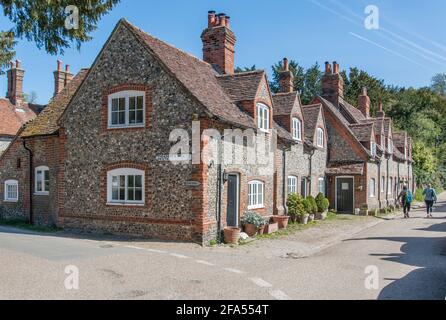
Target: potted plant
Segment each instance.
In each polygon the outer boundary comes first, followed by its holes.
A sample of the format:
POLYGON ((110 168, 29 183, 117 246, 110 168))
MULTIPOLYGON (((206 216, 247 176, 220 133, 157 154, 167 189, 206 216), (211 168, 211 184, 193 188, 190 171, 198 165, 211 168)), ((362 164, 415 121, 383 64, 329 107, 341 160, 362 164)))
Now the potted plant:
POLYGON ((278 224, 279 229, 283 229, 287 227, 288 223, 290 217, 286 215, 274 215, 273 218, 273 222, 278 224))
POLYGON ((314 197, 310 195, 310 196, 307 197, 309 204, 309 212, 308 210, 309 216, 309 220, 310 222, 314 221, 315 217, 315 215, 317 212, 317 205, 314 197))
POLYGON ((234 227, 226 227, 224 230, 224 239, 225 243, 230 244, 238 244, 238 242, 240 238, 240 232, 241 232, 240 228, 234 227))
POLYGON ((325 220, 327 216, 328 212, 329 204, 329 200, 321 193, 319 193, 316 197, 315 199, 317 207, 316 219, 323 220, 325 220))
POLYGON ((255 212, 251 211, 246 211, 242 218, 241 217, 241 222, 244 228, 244 231, 251 237, 255 236, 258 231, 261 227, 263 228, 265 224, 265 219, 260 215, 255 212))
POLYGON ((300 218, 301 213, 305 210, 302 204, 302 200, 303 200, 301 196, 294 193, 290 193, 288 196, 286 205, 288 209, 288 213, 290 217, 293 222, 297 222, 300 218))
POLYGON ((308 199, 306 198, 302 200, 302 204, 304 208, 304 210, 305 211, 301 212, 300 218, 300 222, 303 224, 307 224, 309 219, 310 213, 313 210, 312 205, 308 199))

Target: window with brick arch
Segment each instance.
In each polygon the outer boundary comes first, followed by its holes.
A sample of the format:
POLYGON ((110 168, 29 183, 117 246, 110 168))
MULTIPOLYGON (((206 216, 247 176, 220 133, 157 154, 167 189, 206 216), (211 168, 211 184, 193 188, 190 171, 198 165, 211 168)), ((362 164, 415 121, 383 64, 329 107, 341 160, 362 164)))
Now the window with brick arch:
POLYGON ((261 181, 255 180, 248 183, 248 209, 254 209, 263 208, 264 206, 264 183, 261 181))
POLYGON ((128 205, 144 205, 145 203, 144 197, 145 191, 145 185, 144 180, 145 176, 145 172, 142 170, 130 168, 119 168, 107 172, 107 204, 128 205))
POLYGON ((18 181, 16 180, 7 180, 5 181, 4 192, 4 200, 7 202, 17 202, 18 200, 19 193, 18 188, 18 181))
POLYGON ((122 91, 108 95, 108 128, 141 127, 145 126, 145 91, 138 91, 130 90, 128 91, 122 91))

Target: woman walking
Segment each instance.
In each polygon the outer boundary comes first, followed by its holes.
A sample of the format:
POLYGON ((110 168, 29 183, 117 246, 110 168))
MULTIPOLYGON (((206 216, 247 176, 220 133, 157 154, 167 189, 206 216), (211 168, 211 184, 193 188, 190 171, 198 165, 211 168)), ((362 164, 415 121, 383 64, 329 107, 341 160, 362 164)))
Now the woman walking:
POLYGON ((411 205, 413 198, 413 196, 410 190, 408 190, 407 186, 404 186, 402 191, 400 193, 397 200, 400 200, 401 198, 401 204, 403 208, 404 216, 404 218, 409 218, 410 211, 411 209, 411 205))
POLYGON ((430 183, 424 190, 423 193, 424 199, 426 204, 427 218, 432 218, 432 211, 434 203, 437 201, 437 195, 435 191, 432 187, 430 183))

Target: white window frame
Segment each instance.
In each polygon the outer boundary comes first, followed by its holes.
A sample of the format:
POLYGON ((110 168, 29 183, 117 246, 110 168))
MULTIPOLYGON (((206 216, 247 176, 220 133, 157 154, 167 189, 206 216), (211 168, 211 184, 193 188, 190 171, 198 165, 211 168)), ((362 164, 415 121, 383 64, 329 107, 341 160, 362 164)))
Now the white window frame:
POLYGON ((34 172, 35 174, 35 179, 34 177, 35 182, 34 189, 35 190, 34 194, 37 195, 49 195, 50 190, 49 189, 50 179, 49 174, 50 174, 49 170, 50 171, 49 167, 45 166, 39 166, 37 167, 36 167, 34 172), (48 190, 46 190, 45 185, 45 172, 48 172, 48 190), (42 187, 39 191, 39 181, 40 182, 42 187), (40 176, 43 179, 38 179, 39 177, 39 172, 41 173, 40 176))
POLYGON ((108 128, 111 129, 128 128, 132 128, 145 127, 146 117, 146 95, 144 91, 130 90, 122 91, 108 95, 108 128), (141 123, 130 124, 129 117, 130 112, 129 110, 130 102, 129 102, 132 97, 136 98, 141 97, 143 98, 143 122, 141 123), (112 124, 112 103, 113 99, 118 99, 121 98, 125 98, 125 124, 112 124))
POLYGON ((301 186, 301 196, 305 198, 306 197, 308 196, 308 178, 306 177, 302 177, 300 181, 300 185, 303 186, 303 189, 301 186), (306 182, 302 185, 302 182, 304 181, 306 182))
POLYGON ((288 194, 293 193, 297 194, 298 190, 298 178, 295 176, 288 176, 287 181, 288 190, 288 194))
POLYGON ((299 118, 293 117, 292 120, 292 131, 293 139, 297 140, 298 141, 302 141, 302 122, 299 118))
POLYGON ((248 209, 255 209, 264 208, 265 186, 264 182, 257 180, 253 180, 248 183, 248 209))
POLYGON ((371 178, 369 182, 369 197, 373 198, 376 197, 376 180, 375 178, 371 178))
POLYGON ((323 148, 325 147, 324 130, 321 128, 317 128, 317 146, 321 148, 323 148))
POLYGON ((144 170, 129 168, 121 168, 117 169, 111 170, 107 172, 107 205, 122 205, 141 206, 145 205, 145 172, 144 170), (128 200, 128 176, 138 176, 138 175, 142 176, 142 201, 136 200, 128 200), (125 200, 113 200, 113 176, 125 176, 125 200))
POLYGON ((258 103, 257 106, 257 125, 259 129, 260 130, 264 132, 269 132, 270 126, 270 108, 262 103, 258 103))
POLYGON ((385 176, 382 176, 381 179, 381 188, 380 192, 383 193, 385 192, 385 176))
POLYGON ((325 179, 324 177, 319 177, 318 180, 318 192, 324 194, 325 196, 326 192, 325 179), (322 189, 321 191, 321 187, 322 185, 322 189))
POLYGON ((389 177, 388 184, 388 193, 389 195, 392 194, 393 180, 393 178, 391 177, 389 177))
POLYGON ((6 180, 4 184, 4 201, 7 202, 18 202, 19 195, 18 180, 10 179, 11 180, 6 180), (9 194, 9 190, 8 190, 11 186, 16 188, 15 193, 15 197, 10 197, 9 194))
POLYGON ((383 134, 381 134, 381 146, 384 151, 385 148, 385 135, 383 134))
POLYGON ((388 146, 388 151, 389 153, 393 153, 393 144, 392 139, 388 138, 388 144, 387 142, 388 146))

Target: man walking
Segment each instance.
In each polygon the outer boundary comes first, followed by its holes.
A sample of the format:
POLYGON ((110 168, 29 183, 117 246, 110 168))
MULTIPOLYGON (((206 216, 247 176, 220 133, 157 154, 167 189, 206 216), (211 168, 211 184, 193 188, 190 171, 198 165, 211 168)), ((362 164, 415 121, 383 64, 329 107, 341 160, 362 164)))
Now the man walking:
POLYGON ((424 190, 423 193, 424 199, 426 204, 427 218, 432 218, 432 211, 434 203, 437 201, 437 196, 435 191, 432 187, 430 183, 424 190))
POLYGON ((407 186, 404 186, 403 189, 398 196, 398 199, 396 200, 400 200, 401 198, 401 204, 403 208, 404 216, 404 218, 409 218, 409 214, 411 209, 411 205, 413 198, 412 194, 410 190, 408 190, 407 186))

